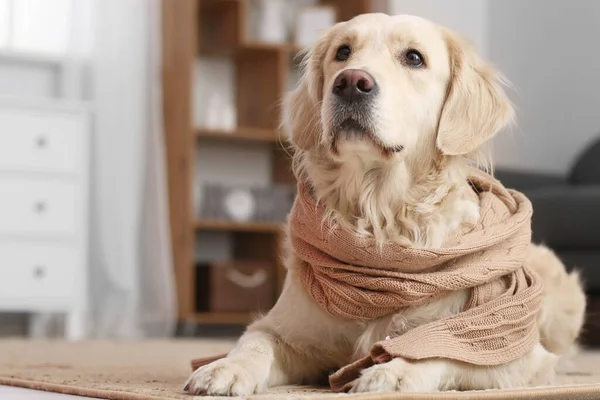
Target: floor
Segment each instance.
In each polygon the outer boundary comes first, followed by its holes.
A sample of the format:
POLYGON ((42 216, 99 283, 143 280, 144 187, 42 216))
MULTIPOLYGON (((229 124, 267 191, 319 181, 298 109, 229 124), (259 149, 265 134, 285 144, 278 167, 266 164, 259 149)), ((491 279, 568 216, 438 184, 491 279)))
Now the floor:
POLYGON ((39 391, 28 389, 4 386, 0 386, 0 399, 21 400, 77 400, 86 399, 93 400, 88 397, 74 396, 55 393, 39 391))
MULTIPOLYGON (((0 386, 0 399, 21 400, 72 400, 91 399, 87 397, 73 396, 33 390, 13 387, 0 386)), ((15 314, 0 314, 0 337, 11 337, 22 336, 26 334, 27 322, 28 320, 27 315, 15 314)))
MULTIPOLYGON (((574 370, 580 373, 570 376, 569 381, 575 383, 589 383, 590 377, 593 379, 598 376, 591 373, 597 366, 600 355, 600 351, 596 350, 589 350, 580 352, 572 362, 564 363, 560 369, 564 371, 574 370), (582 367, 577 369, 573 369, 574 366, 582 367)), ((91 398, 75 396, 53 393, 0 385, 0 400, 77 400, 86 399, 91 400, 91 398)), ((145 359, 141 360, 136 358, 134 362, 152 362, 162 364, 164 360, 163 354, 158 358, 148 352, 144 352, 140 353, 140 349, 136 347, 134 353, 138 355, 143 354, 148 355, 148 360, 145 359)), ((191 354, 190 348, 198 349, 198 342, 183 342, 177 344, 186 355, 191 354)), ((219 345, 224 346, 226 341, 215 343, 211 342, 207 345, 212 349, 220 349, 219 345)), ((52 344, 53 351, 65 354, 64 350, 59 346, 52 344)), ((118 346, 107 342, 102 349, 118 346)), ((15 350, 15 343, 10 343, 9 347, 15 350)), ((0 355, 7 355, 11 352, 1 351, 0 355)), ((153 348, 157 348, 155 343, 148 344, 153 348)), ((181 367, 187 371, 189 364, 181 367)), ((31 342, 26 342, 26 346, 31 346, 31 342)), ((136 346, 144 347, 144 342, 136 346)), ((176 359, 181 357, 174 352, 176 359)), ((39 354, 38 350, 32 353, 39 354)), ((129 342, 127 346, 133 346, 129 342)), ((88 357, 85 359, 89 360, 92 358, 88 357)), ((28 371, 32 372, 28 366, 28 371)), ((58 363, 62 365, 62 361, 58 363)))

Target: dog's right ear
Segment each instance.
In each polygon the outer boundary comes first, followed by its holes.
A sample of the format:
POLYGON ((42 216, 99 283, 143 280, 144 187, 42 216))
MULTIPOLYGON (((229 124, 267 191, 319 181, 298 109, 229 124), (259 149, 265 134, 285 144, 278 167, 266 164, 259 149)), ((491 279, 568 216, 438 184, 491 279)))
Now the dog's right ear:
POLYGON ((444 31, 446 38, 450 56, 450 63, 451 75, 448 94, 440 117, 437 141, 438 148, 446 155, 464 155, 474 151, 513 121, 514 117, 514 109, 507 95, 503 89, 504 81, 499 72, 486 63, 479 57, 472 44, 461 37, 449 31, 444 31))
POLYGON ((322 132, 321 104, 323 97, 324 76, 323 65, 331 37, 330 30, 323 35, 316 44, 311 47, 304 56, 301 66, 301 76, 298 86, 286 95, 283 101, 283 128, 292 145, 299 149, 309 150, 315 147, 319 142, 322 132))

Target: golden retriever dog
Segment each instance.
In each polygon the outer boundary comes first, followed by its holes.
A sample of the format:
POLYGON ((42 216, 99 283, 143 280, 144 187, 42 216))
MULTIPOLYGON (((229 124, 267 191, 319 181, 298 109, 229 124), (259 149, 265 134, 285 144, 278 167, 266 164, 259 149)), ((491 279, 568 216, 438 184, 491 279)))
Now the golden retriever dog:
MULTIPOLYGON (((381 241, 393 240, 415 247, 443 247, 446 238, 462 225, 478 221, 478 206, 464 195, 468 190, 467 169, 486 142, 513 120, 514 111, 503 89, 503 78, 482 59, 468 42, 451 31, 422 18, 405 15, 366 14, 334 26, 306 53, 301 82, 284 100, 284 124, 294 148, 294 172, 310 182, 316 196, 339 227, 358 235, 367 235, 381 241)), ((460 312, 468 299, 468 291, 456 291, 427 304, 398 310, 397 314, 367 322, 342 319, 330 315, 311 299, 297 278, 295 264, 300 262, 288 248, 284 258, 288 271, 283 292, 269 313, 251 324, 227 357, 195 370, 184 387, 191 394, 222 395, 250 395, 278 385, 313 384, 326 381, 328 373, 368 354, 370 347, 391 333, 401 334, 413 328, 460 312)), ((530 245, 529 262, 544 282, 544 298, 538 321, 541 341, 522 358, 500 366, 484 367, 446 359, 410 361, 399 358, 367 368, 354 383, 352 392, 413 392, 525 387, 552 383, 556 362, 574 346, 584 320, 585 297, 577 273, 569 274, 556 256, 547 248, 530 245)))

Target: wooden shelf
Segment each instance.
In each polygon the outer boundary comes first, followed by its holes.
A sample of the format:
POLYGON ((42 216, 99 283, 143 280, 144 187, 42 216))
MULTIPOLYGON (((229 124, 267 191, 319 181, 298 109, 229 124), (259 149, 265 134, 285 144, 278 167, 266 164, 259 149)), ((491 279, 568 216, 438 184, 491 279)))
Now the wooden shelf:
POLYGON ((201 56, 211 56, 232 57, 239 53, 248 52, 257 52, 286 53, 290 52, 294 54, 300 51, 300 47, 290 44, 281 44, 249 40, 233 46, 220 46, 205 44, 198 49, 201 56))
MULTIPOLYGON (((253 319, 254 313, 227 313, 197 312, 197 293, 197 272, 194 261, 196 236, 199 231, 231 233, 232 241, 231 257, 235 260, 263 260, 277 266, 275 295, 280 294, 286 272, 280 256, 281 245, 284 223, 246 222, 199 219, 193 214, 194 186, 196 179, 194 166, 200 154, 197 149, 208 141, 219 141, 223 147, 252 143, 263 143, 268 149, 272 184, 292 184, 296 181, 291 169, 289 150, 282 146, 283 136, 279 132, 282 96, 287 91, 291 70, 297 67, 301 57, 296 57, 303 49, 294 43, 270 43, 248 38, 248 17, 251 11, 250 0, 162 0, 162 29, 163 91, 165 100, 163 104, 169 191, 169 208, 174 270, 177 284, 178 320, 206 324, 246 324, 253 319), (235 103, 238 128, 229 131, 190 126, 193 120, 195 67, 198 57, 225 55, 234 66, 235 103)), ((336 7, 337 20, 343 20, 370 10, 371 0, 317 0, 318 4, 336 7)))
POLYGON ((293 55, 297 54, 306 49, 306 47, 293 43, 285 43, 279 44, 275 43, 263 42, 254 40, 250 40, 243 43, 242 42, 241 49, 256 50, 264 50, 277 51, 288 52, 293 55))
POLYGON ((279 44, 281 43, 276 43, 264 42, 256 40, 247 40, 240 45, 240 50, 252 50, 275 51, 289 51, 293 48, 289 44, 285 43, 279 44))
POLYGON ((207 9, 209 9, 212 7, 216 7, 226 5, 237 5, 246 1, 247 0, 201 0, 202 2, 202 6, 207 9))
POLYGON ((242 140, 264 142, 278 142, 279 138, 277 132, 269 129, 265 129, 242 127, 238 127, 233 131, 229 131, 217 129, 201 128, 196 128, 196 136, 199 138, 206 138, 226 140, 242 140))
POLYGON ((282 232, 283 224, 263 222, 240 222, 221 220, 209 220, 203 219, 195 221, 194 226, 196 230, 210 230, 240 232, 269 233, 277 233, 282 232))
POLYGON ((246 325, 252 320, 254 313, 227 313, 205 312, 197 313, 191 315, 188 319, 190 322, 194 322, 200 324, 233 324, 246 325))

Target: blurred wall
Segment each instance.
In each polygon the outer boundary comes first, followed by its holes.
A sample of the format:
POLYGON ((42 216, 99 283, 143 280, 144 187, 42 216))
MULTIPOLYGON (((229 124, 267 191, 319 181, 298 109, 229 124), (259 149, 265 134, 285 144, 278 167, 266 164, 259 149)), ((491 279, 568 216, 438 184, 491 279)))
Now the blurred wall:
POLYGON ((490 57, 512 82, 516 85, 518 92, 511 97, 518 108, 518 127, 513 134, 498 137, 495 143, 496 163, 507 167, 554 172, 562 174, 567 172, 580 151, 595 137, 600 137, 600 53, 599 49, 600 31, 600 1, 592 0, 498 0, 490 2, 491 24, 489 34, 490 57))
POLYGON ((394 15, 401 14, 410 14, 427 18, 446 26, 469 38, 484 56, 487 55, 488 45, 488 29, 489 23, 488 0, 389 0, 388 5, 389 13, 394 15))
POLYGON ((441 23, 470 38, 484 56, 491 60, 515 86, 510 95, 517 108, 517 126, 510 132, 501 133, 494 141, 494 160, 497 167, 565 174, 580 151, 594 138, 600 136, 600 53, 597 42, 600 38, 600 1, 586 0, 389 0, 388 11, 392 14, 416 14, 441 23))

